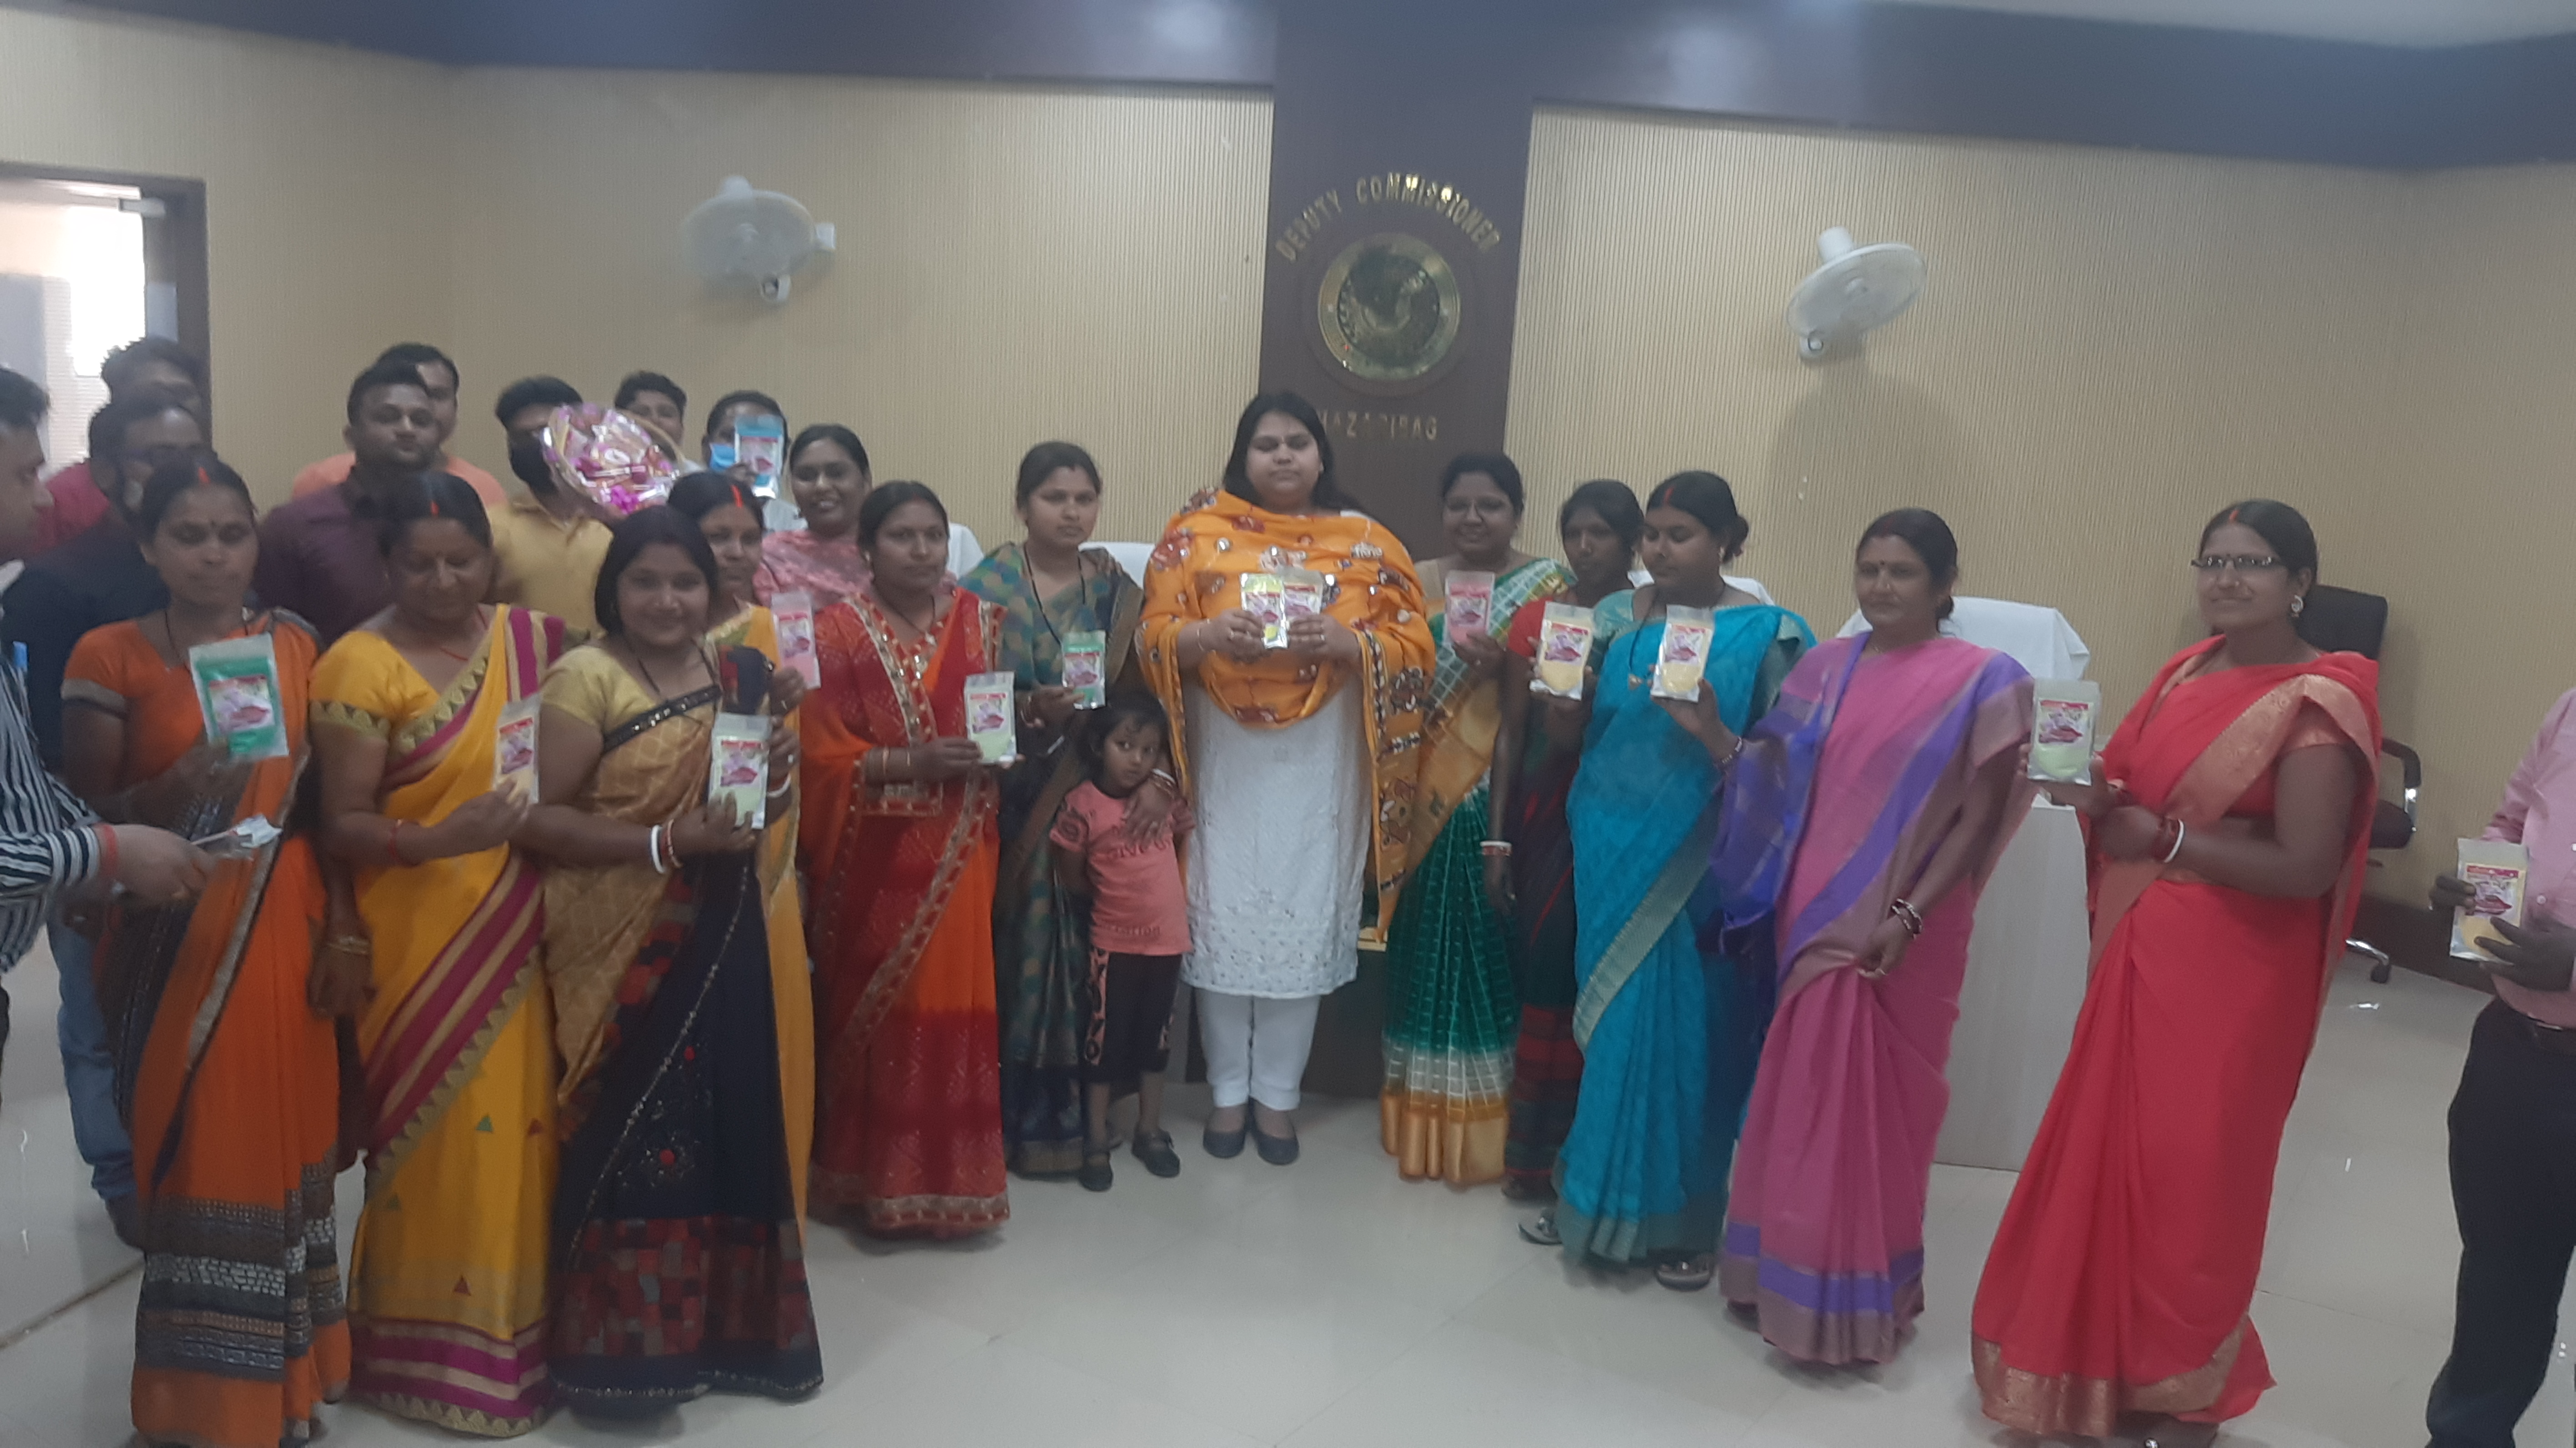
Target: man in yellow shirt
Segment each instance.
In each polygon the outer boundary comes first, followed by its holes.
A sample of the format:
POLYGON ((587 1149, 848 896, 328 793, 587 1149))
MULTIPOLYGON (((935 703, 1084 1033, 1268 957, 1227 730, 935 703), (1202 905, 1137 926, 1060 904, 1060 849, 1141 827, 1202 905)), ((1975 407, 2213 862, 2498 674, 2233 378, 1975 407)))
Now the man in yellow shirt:
MULTIPOLYGON (((428 470, 449 472, 467 482, 490 510, 497 510, 509 499, 501 484, 488 472, 446 451, 458 422, 458 391, 462 377, 454 362, 433 345, 407 342, 387 348, 374 365, 404 364, 416 367, 428 392, 437 426, 437 454, 428 470)), ((292 497, 300 498, 335 487, 349 477, 355 460, 352 452, 344 452, 306 466, 292 481, 292 497)))
POLYGON ((526 488, 490 514, 497 562, 491 599, 555 615, 579 635, 597 633, 593 589, 612 534, 609 523, 586 497, 559 483, 547 461, 542 446, 544 420, 556 407, 578 405, 582 399, 570 385, 548 376, 520 380, 504 391, 495 412, 507 435, 511 471, 526 488))

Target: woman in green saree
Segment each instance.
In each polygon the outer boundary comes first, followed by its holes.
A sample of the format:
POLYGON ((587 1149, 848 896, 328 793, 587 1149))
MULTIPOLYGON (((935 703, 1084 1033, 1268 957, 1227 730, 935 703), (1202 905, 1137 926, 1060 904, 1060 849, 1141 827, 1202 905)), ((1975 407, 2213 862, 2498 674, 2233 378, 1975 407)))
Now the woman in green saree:
MULTIPOLYGON (((1060 888, 1045 842, 1064 800, 1086 776, 1066 737, 1082 696, 1066 680, 1066 646, 1098 645, 1098 682, 1107 686, 1128 669, 1143 591, 1106 550, 1085 548, 1098 518, 1102 488, 1097 466, 1086 450, 1067 442, 1046 442, 1029 450, 1019 468, 1014 492, 1026 539, 1003 544, 964 576, 960 585, 1004 611, 998 664, 1017 676, 1021 760, 1001 780, 1000 828, 1004 845, 995 892, 994 929, 1006 1156, 1010 1169, 1024 1176, 1069 1176, 1081 1168, 1085 1138, 1081 1046, 1087 1023, 1088 939, 1072 894, 1060 888)), ((1178 1171, 1167 1135, 1140 1127, 1135 1153, 1159 1176, 1178 1171)), ((1153 820, 1167 813, 1171 795, 1150 785, 1137 796, 1153 820)))

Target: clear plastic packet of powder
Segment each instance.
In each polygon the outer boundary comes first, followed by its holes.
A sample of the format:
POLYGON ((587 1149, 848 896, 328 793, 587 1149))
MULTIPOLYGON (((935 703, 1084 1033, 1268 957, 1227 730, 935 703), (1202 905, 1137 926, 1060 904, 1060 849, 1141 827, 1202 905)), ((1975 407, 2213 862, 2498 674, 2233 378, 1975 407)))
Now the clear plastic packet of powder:
POLYGON ((1280 645, 1286 645, 1285 624, 1298 618, 1316 615, 1323 611, 1325 586, 1323 576, 1315 571, 1293 568, 1281 572, 1283 626, 1280 645))
POLYGON ((2034 682, 2034 711, 2028 777, 2033 780, 2091 785, 2101 696, 2099 683, 2086 680, 2039 680, 2034 682))
POLYGON ((964 694, 969 736, 987 763, 1008 764, 1017 760, 1013 703, 1015 675, 1007 671, 969 675, 964 694))
POLYGON ((1694 701, 1699 695, 1707 654, 1714 632, 1712 610, 1677 606, 1666 608, 1664 632, 1659 647, 1650 690, 1652 697, 1694 701))
POLYGON ((1105 635, 1099 631, 1079 631, 1063 635, 1062 645, 1062 685, 1076 692, 1078 708, 1098 708, 1105 703, 1105 635))
POLYGON ((810 593, 803 591, 785 591, 773 595, 770 606, 776 628, 781 665, 801 678, 809 690, 818 688, 821 681, 814 629, 814 608, 810 593))
POLYGON ((223 741, 233 757, 258 760, 288 757, 290 750, 283 713, 273 637, 264 633, 252 637, 222 640, 190 648, 188 657, 209 739, 223 741))
POLYGON ((532 802, 538 795, 538 727, 543 698, 533 695, 504 706, 496 727, 494 792, 511 791, 532 802))
POLYGON ((225 830, 191 842, 214 859, 224 860, 252 858, 281 836, 282 831, 264 815, 254 815, 225 830))
POLYGON ((2458 842, 2457 877, 2470 889, 2470 902, 2455 912, 2450 951, 2455 956, 2488 961, 2499 960, 2487 946, 2502 939, 2493 926, 2497 920, 2520 927, 2525 921, 2524 906, 2529 864, 2527 848, 2521 843, 2463 839, 2458 842))
POLYGON ((1574 699, 1583 698, 1585 672, 1595 625, 1593 610, 1579 606, 1552 602, 1543 606, 1530 691, 1574 699))
POLYGON ((1496 576, 1490 572, 1470 571, 1452 571, 1445 576, 1445 633, 1450 640, 1490 636, 1496 576))
POLYGON ((1242 608, 1262 624, 1264 648, 1284 648, 1286 644, 1285 581, 1280 574, 1266 572, 1249 572, 1241 576, 1239 584, 1242 608))
POLYGON ((715 722, 712 742, 708 799, 709 804, 730 806, 737 824, 757 830, 766 826, 765 808, 768 785, 770 721, 766 715, 719 713, 715 722))
POLYGON ((783 467, 786 442, 783 420, 771 414, 742 418, 737 424, 735 445, 738 463, 749 467, 755 476, 754 488, 765 496, 776 496, 783 467))

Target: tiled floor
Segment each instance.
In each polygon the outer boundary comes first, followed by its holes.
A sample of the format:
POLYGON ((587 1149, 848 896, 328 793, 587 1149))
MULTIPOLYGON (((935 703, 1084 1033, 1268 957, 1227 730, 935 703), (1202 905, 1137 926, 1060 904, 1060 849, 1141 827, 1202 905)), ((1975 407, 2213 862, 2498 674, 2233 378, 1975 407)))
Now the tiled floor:
MULTIPOLYGON (((1495 1193, 1402 1183, 1377 1147, 1372 1103, 1320 1102, 1305 1112, 1305 1159, 1291 1168, 1209 1160, 1193 1145, 1203 1097, 1181 1092, 1182 1176, 1157 1182, 1124 1158, 1116 1190, 1097 1197, 1068 1184, 1013 1184, 1014 1221, 998 1239, 960 1246, 885 1247, 818 1232, 810 1254, 829 1384, 797 1407, 712 1398, 644 1427, 554 1420, 532 1442, 604 1446, 696 1440, 736 1447, 1046 1444, 1053 1448, 1180 1448, 1267 1443, 1344 1448, 1562 1448, 1569 1443, 1771 1448, 2002 1444, 2012 1439, 1976 1414, 1967 1368, 1966 1313, 1983 1255, 2012 1185, 2007 1174, 1940 1168, 1929 1218, 1929 1312, 1901 1361, 1871 1372, 1810 1372, 1778 1362, 1709 1295, 1675 1296, 1641 1277, 1599 1278, 1515 1239, 1516 1209, 1495 1193)), ((2479 996, 2413 976, 2378 988, 2350 969, 2338 984, 2284 1154, 2263 1294, 2255 1309, 2282 1384, 2222 1441, 2273 1448, 2420 1446, 2422 1398, 2444 1350, 2455 1248, 2443 1168, 2443 1112, 2479 996)), ((20 1026, 0 1118, 0 1343, 0 1429, 7 1448, 103 1448, 128 1441, 125 1401, 136 1283, 76 1170, 51 1042, 51 971, 41 956, 10 975, 20 1026)), ((345 1448, 462 1441, 347 1406, 331 1412, 332 1442, 345 1448)), ((2563 1367, 2523 1426, 2524 1443, 2566 1443, 2576 1428, 2576 1394, 2563 1367)))

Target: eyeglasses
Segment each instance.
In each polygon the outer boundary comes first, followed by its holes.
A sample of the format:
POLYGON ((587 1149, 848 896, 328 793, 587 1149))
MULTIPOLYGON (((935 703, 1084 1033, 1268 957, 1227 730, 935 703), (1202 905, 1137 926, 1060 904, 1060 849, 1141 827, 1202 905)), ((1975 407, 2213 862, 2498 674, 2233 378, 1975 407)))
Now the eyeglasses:
POLYGON ((2231 571, 2241 575, 2283 567, 2282 560, 2275 554, 2251 555, 2234 555, 2204 555, 2191 560, 2190 567, 2204 574, 2216 574, 2231 571))

